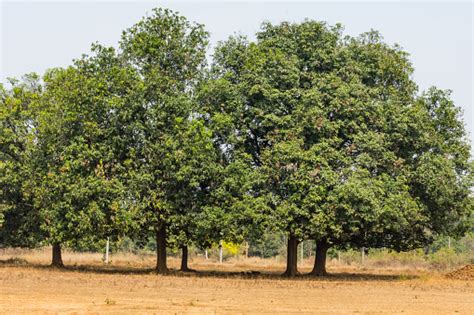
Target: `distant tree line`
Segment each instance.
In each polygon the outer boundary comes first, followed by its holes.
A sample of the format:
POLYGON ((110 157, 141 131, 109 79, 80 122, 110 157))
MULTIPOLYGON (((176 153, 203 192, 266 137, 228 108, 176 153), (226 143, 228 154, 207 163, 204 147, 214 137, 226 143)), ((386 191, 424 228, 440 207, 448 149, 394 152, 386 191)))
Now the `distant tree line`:
POLYGON ((128 237, 144 245, 152 235, 157 241, 157 273, 167 273, 166 248, 171 240, 183 253, 182 271, 188 270, 187 255, 189 245, 204 249, 222 240, 234 242, 260 238, 267 233, 283 233, 287 242, 287 276, 297 275, 297 245, 304 240, 316 241, 314 275, 324 275, 327 251, 331 248, 386 248, 403 251, 424 246, 440 235, 462 236, 472 223, 472 165, 469 145, 458 107, 450 100, 450 92, 433 88, 421 93, 412 78, 413 69, 406 52, 399 47, 385 44, 378 32, 372 31, 356 37, 344 36, 342 27, 309 20, 299 23, 263 24, 254 41, 235 35, 215 47, 209 66, 206 58, 209 34, 203 26, 167 9, 156 9, 123 33, 116 49, 93 43, 90 55, 84 55, 65 68, 50 69, 41 77, 33 73, 0 86, 0 245, 32 247, 52 244, 52 265, 62 266, 61 246, 78 246, 95 243, 108 237, 115 239, 128 237))

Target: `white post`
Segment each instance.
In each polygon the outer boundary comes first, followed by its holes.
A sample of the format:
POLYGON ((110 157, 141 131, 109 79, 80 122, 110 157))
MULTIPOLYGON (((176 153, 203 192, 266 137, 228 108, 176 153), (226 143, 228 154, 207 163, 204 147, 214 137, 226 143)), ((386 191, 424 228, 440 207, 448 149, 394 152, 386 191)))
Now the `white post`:
POLYGON ((451 246, 451 239, 452 238, 448 237, 448 247, 450 250, 451 246))
POLYGON ((209 250, 205 249, 205 259, 208 260, 208 251, 209 250))
POLYGON ((223 257, 223 248, 222 239, 219 243, 219 262, 222 263, 223 257))
POLYGON ((363 266, 365 262, 365 249, 366 248, 362 247, 361 254, 361 260, 363 266))
POLYGON ((304 243, 302 240, 301 245, 301 266, 303 266, 304 256, 304 243))
POLYGON ((340 264, 340 251, 338 251, 338 264, 340 264))
POLYGON ((106 248, 105 259, 105 263, 108 264, 109 264, 109 237, 107 237, 106 248))

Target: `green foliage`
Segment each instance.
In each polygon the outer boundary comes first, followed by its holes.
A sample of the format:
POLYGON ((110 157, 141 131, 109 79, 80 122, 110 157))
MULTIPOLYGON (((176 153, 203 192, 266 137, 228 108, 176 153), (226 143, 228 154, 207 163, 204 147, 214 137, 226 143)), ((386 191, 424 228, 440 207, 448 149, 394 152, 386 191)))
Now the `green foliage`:
POLYGON ((123 86, 113 81, 112 74, 108 77, 102 76, 105 69, 98 66, 110 52, 96 47, 96 56, 78 61, 75 67, 51 70, 44 76, 45 90, 37 112, 36 142, 32 149, 28 189, 34 199, 34 204, 40 214, 40 226, 49 243, 64 243, 73 246, 87 246, 86 243, 92 244, 110 233, 115 211, 114 207, 121 188, 120 182, 114 177, 115 171, 111 163, 114 147, 108 137, 108 115, 115 105, 116 99, 114 95, 116 91, 122 91, 123 86), (114 84, 115 91, 103 89, 105 84, 114 84))
POLYGON ((41 97, 43 91, 38 75, 33 73, 23 77, 23 81, 11 80, 9 89, 0 84, 0 184, 1 188, 0 203, 0 246, 21 246, 32 247, 37 245, 41 240, 41 235, 38 225, 38 213, 33 204, 33 198, 26 188, 29 171, 28 166, 31 156, 31 148, 34 143, 34 131, 36 126, 35 109, 41 97))
POLYGON ((340 26, 330 27, 323 23, 307 21, 300 24, 283 23, 275 25, 265 22, 254 43, 239 37, 232 37, 217 48, 207 90, 211 119, 219 128, 220 141, 229 147, 229 153, 244 152, 252 157, 252 164, 260 175, 259 186, 252 190, 270 210, 265 217, 275 228, 300 239, 326 240, 331 244, 347 246, 386 247, 402 250, 424 246, 437 234, 464 233, 472 206, 468 188, 472 187, 468 144, 461 121, 448 93, 433 88, 419 97, 415 94, 417 86, 411 79, 413 69, 406 53, 397 46, 389 47, 377 32, 366 33, 357 38, 343 37, 340 26))
POLYGON ((212 140, 212 130, 206 126, 199 111, 195 97, 195 86, 199 83, 204 65, 208 34, 201 25, 192 23, 172 11, 158 9, 124 32, 120 41, 121 57, 125 63, 137 70, 140 76, 141 86, 137 92, 140 96, 139 107, 140 114, 134 121, 135 132, 126 140, 130 149, 128 155, 123 163, 129 196, 140 214, 137 232, 138 237, 145 239, 159 227, 165 226, 170 237, 169 242, 178 246, 196 243, 202 247, 217 239, 212 235, 213 219, 200 220, 205 212, 214 217, 216 203, 214 193, 220 182, 218 178, 222 172, 217 150, 212 140))
MULTIPOLYGON (((282 250, 286 247, 285 241, 285 237, 280 233, 264 233, 262 236, 256 239, 250 239, 249 244, 249 256, 256 256, 264 258, 273 257, 281 254, 282 250)), ((309 244, 306 244, 305 255, 308 256, 308 250, 310 250, 309 244)))
MULTIPOLYGON (((21 81, 11 80, 8 87, 0 85, 0 246, 31 246, 60 243, 79 249, 101 248, 106 235, 123 247, 157 247, 150 239, 159 229, 166 228, 169 247, 192 246, 203 249, 225 240, 226 252, 235 254, 243 240, 251 241, 254 253, 264 257, 276 255, 285 237, 327 242, 339 249, 367 247, 404 251, 424 247, 446 235, 458 238, 470 230, 473 216, 472 189, 473 181, 470 151, 459 109, 450 98, 450 92, 432 88, 418 95, 408 54, 398 46, 388 46, 375 30, 356 37, 344 36, 342 27, 309 20, 299 23, 263 24, 254 41, 239 36, 231 37, 216 48, 210 69, 205 67, 209 35, 202 25, 190 22, 184 17, 167 9, 156 9, 123 33, 117 49, 94 44, 90 55, 84 55, 67 68, 50 69, 42 78, 32 73, 21 81), (126 239, 133 239, 132 244, 119 243, 126 239)), ((449 260, 452 255, 465 250, 457 248, 440 250, 432 258, 433 263, 449 260)))

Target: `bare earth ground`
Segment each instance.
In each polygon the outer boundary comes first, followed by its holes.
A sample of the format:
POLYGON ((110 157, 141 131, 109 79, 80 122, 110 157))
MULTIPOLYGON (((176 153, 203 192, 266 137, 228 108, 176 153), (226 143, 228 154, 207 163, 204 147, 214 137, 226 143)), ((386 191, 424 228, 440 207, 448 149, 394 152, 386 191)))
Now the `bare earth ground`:
MULTIPOLYGON (((189 274, 174 272, 165 276, 153 274, 153 256, 116 255, 109 266, 102 265, 99 254, 64 253, 65 271, 47 267, 49 260, 49 250, 16 254, 0 253, 0 314, 24 313, 127 314, 133 313, 172 314, 258 314, 335 313, 395 313, 442 314, 451 313, 474 314, 474 283, 470 280, 459 280, 449 279, 440 274, 419 270, 395 269, 364 269, 348 266, 338 266, 335 262, 329 265, 330 276, 318 279, 301 276, 291 280, 278 276, 284 269, 283 264, 268 260, 235 260, 221 264, 199 258, 192 260, 190 266, 201 272, 189 274), (241 273, 248 270, 260 271, 261 274, 241 273), (12 256, 20 259, 11 260, 12 256)), ((170 266, 176 268, 180 262, 172 257, 169 261, 170 266)), ((309 271, 312 263, 308 260, 303 271, 309 271)))

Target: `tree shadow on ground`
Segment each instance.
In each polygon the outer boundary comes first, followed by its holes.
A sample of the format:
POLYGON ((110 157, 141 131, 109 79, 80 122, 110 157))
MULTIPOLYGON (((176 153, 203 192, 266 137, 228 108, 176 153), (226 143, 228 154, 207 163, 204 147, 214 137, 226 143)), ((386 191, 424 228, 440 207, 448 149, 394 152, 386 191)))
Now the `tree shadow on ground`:
MULTIPOLYGON (((205 278, 215 278, 236 279, 246 280, 244 279, 254 280, 258 279, 265 280, 280 280, 303 281, 331 281, 338 282, 345 281, 349 282, 386 281, 396 281, 416 279, 421 277, 418 275, 411 275, 402 273, 398 274, 376 274, 365 271, 363 272, 340 272, 328 273, 328 275, 316 277, 303 273, 301 273, 294 277, 287 277, 282 275, 282 271, 257 271, 253 270, 245 271, 228 271, 206 270, 202 269, 191 272, 182 272, 171 268, 168 273, 159 276, 172 277, 205 278)), ((75 272, 99 274, 142 275, 158 275, 154 268, 103 265, 104 266, 92 265, 67 265, 60 268, 42 264, 30 263, 23 259, 10 258, 12 259, 0 260, 0 267, 21 267, 48 270, 56 270, 64 272, 75 272)))

